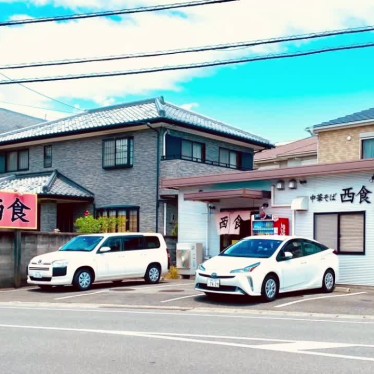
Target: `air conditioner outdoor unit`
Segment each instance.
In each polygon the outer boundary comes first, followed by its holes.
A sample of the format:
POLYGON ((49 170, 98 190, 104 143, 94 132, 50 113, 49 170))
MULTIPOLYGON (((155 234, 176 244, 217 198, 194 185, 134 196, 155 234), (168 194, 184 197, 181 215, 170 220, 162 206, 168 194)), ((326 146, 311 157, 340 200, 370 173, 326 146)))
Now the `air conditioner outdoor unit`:
POLYGON ((203 261, 203 243, 177 243, 176 252, 176 266, 179 272, 183 276, 187 276, 194 275, 198 265, 203 261))

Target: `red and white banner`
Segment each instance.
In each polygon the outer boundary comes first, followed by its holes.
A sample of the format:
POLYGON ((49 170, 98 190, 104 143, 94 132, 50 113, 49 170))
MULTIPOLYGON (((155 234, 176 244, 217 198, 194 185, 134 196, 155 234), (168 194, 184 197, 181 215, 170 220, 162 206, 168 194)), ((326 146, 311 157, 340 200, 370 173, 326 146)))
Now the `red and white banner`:
POLYGON ((217 230, 220 235, 226 234, 237 235, 240 233, 240 228, 242 221, 249 220, 251 212, 249 211, 232 211, 228 212, 221 212, 216 215, 216 220, 217 230))
POLYGON ((27 229, 37 229, 37 194, 25 194, 5 192, 0 191, 0 228, 27 229))

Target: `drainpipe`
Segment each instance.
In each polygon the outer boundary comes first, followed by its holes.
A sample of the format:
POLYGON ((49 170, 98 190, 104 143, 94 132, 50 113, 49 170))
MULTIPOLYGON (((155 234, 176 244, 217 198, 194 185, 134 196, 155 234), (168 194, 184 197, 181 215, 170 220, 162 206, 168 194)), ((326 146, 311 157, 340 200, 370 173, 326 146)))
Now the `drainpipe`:
POLYGON ((156 170, 156 215, 155 232, 158 233, 159 219, 159 191, 160 171, 160 132, 156 129, 151 126, 149 122, 145 124, 151 129, 157 133, 157 146, 156 153, 157 151, 156 158, 156 163, 157 161, 156 170))

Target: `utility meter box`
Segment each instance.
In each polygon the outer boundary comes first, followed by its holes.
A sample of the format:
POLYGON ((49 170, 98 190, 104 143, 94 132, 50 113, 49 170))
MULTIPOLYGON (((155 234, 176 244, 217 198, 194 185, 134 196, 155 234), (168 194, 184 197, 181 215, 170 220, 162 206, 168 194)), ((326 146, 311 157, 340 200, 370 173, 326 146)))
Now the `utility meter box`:
POLYGON ((179 274, 180 274, 184 277, 191 276, 189 275, 194 275, 197 268, 199 264, 203 262, 203 243, 177 243, 176 252, 176 266, 178 270, 179 274))

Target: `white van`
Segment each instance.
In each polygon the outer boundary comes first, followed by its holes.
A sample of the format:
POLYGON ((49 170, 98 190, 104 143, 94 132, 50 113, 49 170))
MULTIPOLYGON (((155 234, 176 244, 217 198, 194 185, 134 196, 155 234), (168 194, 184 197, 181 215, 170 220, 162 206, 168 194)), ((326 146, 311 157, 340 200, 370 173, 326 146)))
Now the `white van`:
POLYGON ((28 276, 27 283, 37 285, 42 289, 46 289, 52 286, 73 285, 79 290, 88 290, 94 281, 120 281, 126 278, 134 278, 143 277, 147 283, 158 283, 161 276, 168 272, 169 262, 168 252, 164 238, 161 234, 153 233, 106 233, 104 234, 90 234, 77 236, 63 246, 57 251, 44 254, 32 258, 28 266, 28 276))

